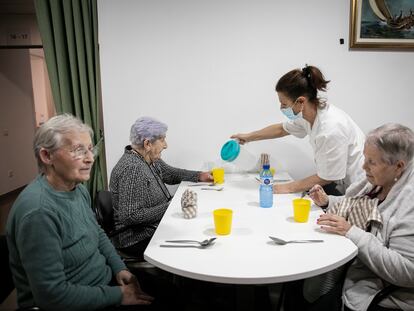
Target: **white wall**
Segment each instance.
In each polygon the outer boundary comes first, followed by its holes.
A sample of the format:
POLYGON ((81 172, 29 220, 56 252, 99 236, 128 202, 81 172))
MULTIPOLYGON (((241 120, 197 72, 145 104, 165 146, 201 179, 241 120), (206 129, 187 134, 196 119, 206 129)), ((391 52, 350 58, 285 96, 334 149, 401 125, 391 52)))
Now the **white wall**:
MULTIPOLYGON (((318 66, 331 81, 327 95, 329 102, 347 111, 365 132, 386 122, 399 122, 414 128, 413 120, 414 108, 412 97, 414 62, 413 52, 368 51, 352 51, 348 50, 349 28, 349 1, 337 0, 290 1, 252 0, 124 0, 120 1, 102 0, 98 2, 103 102, 108 168, 109 173, 122 153, 124 145, 128 144, 129 128, 137 117, 149 114, 170 125, 167 137, 170 146, 163 154, 164 159, 172 165, 194 169, 204 168, 206 162, 218 159, 221 146, 233 133, 251 131, 285 119, 280 112, 274 86, 280 76, 293 68, 302 67, 307 63, 318 66), (340 37, 345 39, 344 46, 339 44, 340 37)), ((262 152, 270 152, 277 169, 287 170, 296 178, 314 172, 311 150, 307 140, 286 137, 278 140, 250 143, 248 149, 258 155, 262 152)))

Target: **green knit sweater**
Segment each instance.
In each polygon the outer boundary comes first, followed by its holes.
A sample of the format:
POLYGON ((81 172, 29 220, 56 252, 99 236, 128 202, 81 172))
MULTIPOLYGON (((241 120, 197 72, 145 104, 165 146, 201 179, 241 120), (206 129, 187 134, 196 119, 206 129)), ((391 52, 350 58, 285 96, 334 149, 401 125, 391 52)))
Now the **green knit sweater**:
POLYGON ((73 191, 67 192, 55 191, 46 180, 44 176, 39 175, 32 183, 27 186, 17 199, 10 212, 7 224, 7 237, 10 256, 10 264, 17 292, 19 308, 36 305, 45 310, 93 310, 121 303, 122 295, 119 287, 107 285, 115 274, 126 268, 122 261, 104 232, 97 223, 91 209, 91 199, 84 185, 78 185, 73 191))

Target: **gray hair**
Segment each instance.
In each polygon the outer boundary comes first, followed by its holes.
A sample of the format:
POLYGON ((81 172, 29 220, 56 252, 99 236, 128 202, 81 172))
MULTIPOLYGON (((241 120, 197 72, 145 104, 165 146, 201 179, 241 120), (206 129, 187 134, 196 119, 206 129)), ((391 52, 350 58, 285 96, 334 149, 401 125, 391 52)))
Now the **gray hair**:
POLYGON ((404 161, 408 167, 411 163, 414 155, 414 132, 409 128, 400 124, 394 123, 387 123, 369 132, 366 138, 366 143, 375 145, 382 153, 382 157, 383 161, 389 164, 394 164, 400 160, 404 161))
POLYGON ((40 158, 40 151, 42 147, 50 152, 54 151, 62 146, 63 142, 62 136, 68 133, 79 132, 83 133, 85 132, 89 133, 92 138, 93 134, 93 130, 86 124, 85 124, 79 119, 69 114, 61 114, 51 118, 39 127, 35 135, 33 143, 33 148, 38 165, 38 166, 41 171, 44 167, 44 165, 40 158))
POLYGON ((144 140, 148 140, 152 142, 163 137, 165 137, 168 127, 167 125, 153 118, 149 117, 139 117, 131 127, 130 134, 130 140, 131 144, 140 147, 142 147, 144 143, 144 140))

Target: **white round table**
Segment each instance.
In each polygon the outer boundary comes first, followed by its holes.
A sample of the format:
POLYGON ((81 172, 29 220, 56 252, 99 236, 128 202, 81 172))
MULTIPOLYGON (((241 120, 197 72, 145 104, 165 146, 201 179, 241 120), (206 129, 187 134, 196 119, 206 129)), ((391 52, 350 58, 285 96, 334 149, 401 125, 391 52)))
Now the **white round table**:
MULTIPOLYGON (((320 230, 316 223, 318 216, 324 212, 319 208, 313 205, 308 223, 296 223, 293 219, 292 199, 298 197, 298 194, 274 195, 274 205, 270 208, 259 208, 259 185, 252 174, 225 175, 224 191, 203 190, 199 187, 188 187, 189 182, 182 182, 144 254, 146 260, 156 266, 171 273, 194 279, 220 283, 237 284, 265 284, 285 282, 306 278, 327 272, 344 264, 356 256, 357 248, 351 241, 342 236, 326 233, 320 230), (165 248, 159 246, 167 240, 184 239, 204 240, 215 235, 212 211, 217 208, 229 208, 233 210, 232 233, 227 236, 218 236, 213 246, 205 248, 165 248), (189 188, 198 193, 198 216, 192 219, 185 219, 181 210, 181 196, 184 190, 189 188), (273 236, 288 240, 295 239, 323 239, 323 243, 275 245, 267 236, 273 236)), ((275 179, 286 178, 287 174, 278 174, 275 179)))

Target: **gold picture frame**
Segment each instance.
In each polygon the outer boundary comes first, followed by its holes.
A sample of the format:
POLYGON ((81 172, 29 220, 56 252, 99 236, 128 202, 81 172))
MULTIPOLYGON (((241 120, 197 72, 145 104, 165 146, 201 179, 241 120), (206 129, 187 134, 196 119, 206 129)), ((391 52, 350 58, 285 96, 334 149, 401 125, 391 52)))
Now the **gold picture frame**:
POLYGON ((351 0, 350 23, 350 49, 382 49, 405 50, 414 50, 414 0, 351 0))

